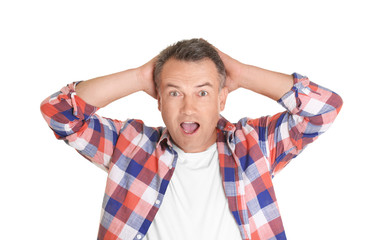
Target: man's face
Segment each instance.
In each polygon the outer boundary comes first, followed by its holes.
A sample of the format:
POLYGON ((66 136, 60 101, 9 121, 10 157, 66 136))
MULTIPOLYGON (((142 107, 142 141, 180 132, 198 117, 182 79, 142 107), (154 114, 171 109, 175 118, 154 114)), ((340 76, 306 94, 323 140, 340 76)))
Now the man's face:
POLYGON ((164 64, 160 77, 160 82, 158 100, 158 107, 161 112, 163 120, 174 142, 180 148, 185 152, 200 152, 205 150, 213 144, 216 140, 216 128, 219 118, 219 114, 224 108, 226 99, 228 92, 227 88, 224 88, 219 91, 219 75, 215 65, 210 59, 206 59, 196 62, 190 62, 171 59, 164 64))

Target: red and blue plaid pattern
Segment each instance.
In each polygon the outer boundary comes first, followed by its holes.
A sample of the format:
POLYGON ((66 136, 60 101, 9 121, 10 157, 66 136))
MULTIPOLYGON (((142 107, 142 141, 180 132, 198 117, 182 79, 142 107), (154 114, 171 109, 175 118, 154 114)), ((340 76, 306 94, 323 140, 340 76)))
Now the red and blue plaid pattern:
MULTIPOLYGON (((76 95, 74 82, 65 87, 42 102, 41 107, 42 114, 58 139, 62 139, 86 158, 108 172, 107 183, 102 208, 102 216, 97 239, 103 240, 120 239, 142 239, 146 234, 161 204, 177 162, 177 154, 173 149, 167 129, 162 127, 156 128, 145 126, 141 120, 130 119, 121 121, 101 117, 94 113, 99 109, 86 103, 76 95)), ((278 101, 287 110, 276 115, 253 119, 244 118, 234 125, 221 116, 217 126, 218 132, 217 141, 220 169, 225 193, 229 207, 239 227, 242 239, 286 239, 271 179, 310 143, 327 130, 336 117, 342 106, 342 100, 337 94, 310 81, 306 78, 294 72, 294 87, 278 101)))

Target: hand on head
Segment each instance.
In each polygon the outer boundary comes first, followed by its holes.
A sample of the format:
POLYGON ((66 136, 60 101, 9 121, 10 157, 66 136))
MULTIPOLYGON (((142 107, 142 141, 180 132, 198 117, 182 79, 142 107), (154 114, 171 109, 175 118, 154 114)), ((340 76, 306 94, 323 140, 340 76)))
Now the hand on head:
POLYGON ((155 57, 143 65, 137 68, 137 80, 141 82, 143 87, 143 91, 150 95, 152 97, 156 99, 157 99, 157 92, 153 78, 153 76, 154 68, 157 57, 155 57))
POLYGON ((240 76, 241 76, 244 65, 244 64, 224 53, 217 48, 215 47, 219 55, 222 60, 225 67, 226 73, 226 80, 225 87, 227 87, 229 92, 231 92, 241 87, 239 83, 240 83, 240 76))

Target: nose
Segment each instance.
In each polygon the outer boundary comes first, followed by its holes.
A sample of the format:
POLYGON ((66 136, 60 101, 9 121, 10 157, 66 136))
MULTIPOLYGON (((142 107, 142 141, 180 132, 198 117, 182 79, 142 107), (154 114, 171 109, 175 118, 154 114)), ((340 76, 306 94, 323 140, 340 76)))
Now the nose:
POLYGON ((191 115, 195 113, 196 111, 196 103, 192 96, 185 96, 183 100, 182 113, 186 115, 191 115))

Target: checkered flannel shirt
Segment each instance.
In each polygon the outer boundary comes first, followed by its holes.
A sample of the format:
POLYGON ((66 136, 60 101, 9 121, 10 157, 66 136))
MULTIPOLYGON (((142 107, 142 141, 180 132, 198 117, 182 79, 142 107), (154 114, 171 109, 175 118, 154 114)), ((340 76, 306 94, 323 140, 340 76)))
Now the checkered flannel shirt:
MULTIPOLYGON (((102 214, 97 239, 102 240, 121 239, 125 240, 142 239, 146 234, 163 201, 164 196, 177 164, 177 153, 173 150, 169 133, 165 127, 148 127, 140 120, 130 119, 123 121, 108 119, 94 113, 99 109, 88 104, 76 95, 75 90, 76 83, 71 83, 43 101, 41 105, 42 114, 57 138, 63 140, 90 161, 107 171, 108 175, 102 208, 102 214)), ((282 169, 310 143, 327 130, 336 117, 342 105, 342 99, 335 93, 312 82, 306 77, 293 73, 294 84, 291 90, 278 101, 286 110, 273 116, 268 116, 257 119, 243 118, 233 125, 221 116, 217 126, 217 144, 219 161, 224 190, 231 211, 238 226, 243 239, 286 239, 285 234, 272 183, 272 177, 282 169)))

